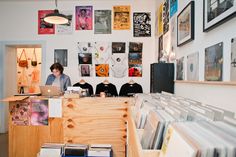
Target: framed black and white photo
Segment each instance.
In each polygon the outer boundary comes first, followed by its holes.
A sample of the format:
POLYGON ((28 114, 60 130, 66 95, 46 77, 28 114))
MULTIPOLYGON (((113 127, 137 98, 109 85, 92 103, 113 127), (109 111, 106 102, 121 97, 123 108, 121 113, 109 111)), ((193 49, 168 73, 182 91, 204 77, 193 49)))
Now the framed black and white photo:
POLYGON ((68 59, 68 50, 66 49, 55 49, 54 52, 54 63, 60 63, 62 66, 67 67, 68 59))
POLYGON ((177 46, 180 46, 189 42, 193 40, 194 40, 194 1, 192 1, 178 14, 177 19, 177 46))
POLYGON ((203 31, 206 32, 229 20, 236 15, 236 0, 203 0, 203 17, 204 15, 203 22, 203 31))

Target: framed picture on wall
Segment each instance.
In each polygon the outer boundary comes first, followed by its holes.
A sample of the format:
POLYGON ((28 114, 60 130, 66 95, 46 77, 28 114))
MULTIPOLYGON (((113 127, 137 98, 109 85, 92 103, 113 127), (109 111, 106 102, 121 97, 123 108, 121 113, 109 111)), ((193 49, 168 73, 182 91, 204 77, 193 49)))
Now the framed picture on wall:
POLYGON ((203 31, 206 32, 229 20, 236 15, 236 1, 234 0, 204 0, 203 3, 203 11, 204 15, 203 22, 203 31))
POLYGON ((189 42, 193 40, 194 40, 194 1, 191 1, 179 14, 177 17, 177 46, 180 46, 189 42))

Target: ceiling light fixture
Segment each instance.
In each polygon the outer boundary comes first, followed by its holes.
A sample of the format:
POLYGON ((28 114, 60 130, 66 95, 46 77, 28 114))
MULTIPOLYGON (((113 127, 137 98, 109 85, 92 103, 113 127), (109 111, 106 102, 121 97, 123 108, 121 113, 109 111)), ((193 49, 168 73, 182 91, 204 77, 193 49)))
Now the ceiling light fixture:
POLYGON ((54 12, 49 14, 44 17, 44 21, 51 24, 67 24, 69 21, 66 15, 62 14, 60 14, 58 9, 57 8, 57 0, 55 0, 56 10, 55 8, 54 12))

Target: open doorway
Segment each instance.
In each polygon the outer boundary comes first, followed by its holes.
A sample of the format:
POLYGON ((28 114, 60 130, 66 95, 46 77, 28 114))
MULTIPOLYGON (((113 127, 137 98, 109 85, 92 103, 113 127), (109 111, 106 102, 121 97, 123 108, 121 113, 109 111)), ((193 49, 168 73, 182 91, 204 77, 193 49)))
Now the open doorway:
MULTIPOLYGON (((25 94, 30 93, 39 93, 39 86, 42 82, 42 77, 43 69, 42 64, 43 56, 45 58, 42 53, 44 48, 42 44, 3 44, 0 50, 1 56, 0 61, 0 69, 1 73, 0 86, 1 87, 0 92, 1 98, 9 97, 16 94, 25 93, 25 94)), ((0 106, 0 146, 1 144, 0 151, 0 157, 8 157, 8 118, 9 108, 7 103, 1 103, 0 106)))

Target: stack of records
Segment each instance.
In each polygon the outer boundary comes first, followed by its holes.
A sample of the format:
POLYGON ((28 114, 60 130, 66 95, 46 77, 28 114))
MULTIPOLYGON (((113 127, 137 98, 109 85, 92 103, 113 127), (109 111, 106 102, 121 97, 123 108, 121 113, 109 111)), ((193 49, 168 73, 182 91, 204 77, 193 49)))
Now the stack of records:
POLYGON ((92 144, 94 145, 90 145, 90 147, 88 151, 88 157, 112 157, 113 155, 112 146, 109 144, 92 144))
POLYGON ((87 153, 88 147, 87 145, 75 144, 68 144, 64 147, 63 156, 64 157, 87 157, 87 153))
POLYGON ((39 157, 61 157, 63 148, 64 146, 64 144, 49 143, 45 143, 45 144, 41 146, 39 157))

